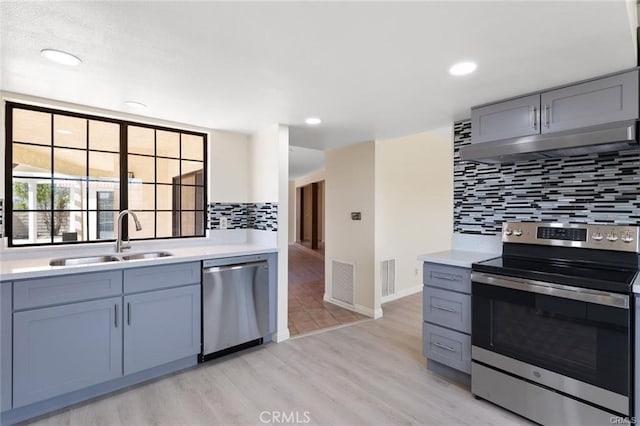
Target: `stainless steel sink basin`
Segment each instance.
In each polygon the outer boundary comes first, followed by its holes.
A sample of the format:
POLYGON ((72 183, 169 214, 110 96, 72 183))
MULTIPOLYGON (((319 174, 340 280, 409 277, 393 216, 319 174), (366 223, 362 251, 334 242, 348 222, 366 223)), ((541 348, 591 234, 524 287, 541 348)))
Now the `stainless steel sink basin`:
POLYGON ((67 258, 63 258, 53 259, 49 262, 50 266, 63 266, 80 265, 102 263, 112 262, 116 262, 121 260, 120 258, 114 255, 104 255, 100 256, 91 256, 83 257, 67 258))
POLYGON ((153 251, 155 252, 150 252, 134 253, 121 256, 123 260, 131 260, 148 259, 152 259, 172 256, 173 254, 169 252, 165 251, 153 251))

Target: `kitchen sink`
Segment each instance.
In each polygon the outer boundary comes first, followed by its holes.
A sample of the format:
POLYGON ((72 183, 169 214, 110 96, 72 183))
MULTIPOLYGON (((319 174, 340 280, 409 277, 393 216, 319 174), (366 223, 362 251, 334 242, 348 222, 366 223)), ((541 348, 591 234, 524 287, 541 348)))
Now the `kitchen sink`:
POLYGON ((169 252, 165 251, 155 251, 151 252, 134 253, 121 256, 122 260, 131 260, 148 259, 152 259, 172 256, 173 254, 169 252))
POLYGON ((113 262, 117 262, 121 260, 120 258, 114 255, 104 255, 100 256, 91 256, 83 257, 67 258, 63 258, 53 259, 49 262, 50 266, 66 266, 79 265, 92 264, 113 262))

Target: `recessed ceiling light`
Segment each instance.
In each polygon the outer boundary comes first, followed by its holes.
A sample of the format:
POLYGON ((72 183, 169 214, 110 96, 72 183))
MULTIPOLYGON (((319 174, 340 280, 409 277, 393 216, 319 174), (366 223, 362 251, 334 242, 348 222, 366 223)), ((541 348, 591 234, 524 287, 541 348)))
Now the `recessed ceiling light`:
POLYGON ((305 122, 306 124, 311 125, 317 125, 321 123, 323 121, 319 118, 315 117, 310 117, 305 120, 305 122))
POLYGON ((69 135, 73 133, 72 131, 64 129, 58 129, 57 132, 58 133, 66 135, 69 135))
POLYGON ((81 59, 71 54, 66 52, 53 49, 41 49, 41 55, 50 60, 57 63, 70 66, 77 66, 82 62, 81 59))
POLYGON ((144 104, 136 101, 126 101, 125 100, 124 105, 132 109, 139 110, 143 110, 148 108, 147 105, 144 104))
POLYGON ((476 70, 477 66, 474 62, 460 62, 450 67, 449 72, 451 75, 458 76, 469 74, 476 70))

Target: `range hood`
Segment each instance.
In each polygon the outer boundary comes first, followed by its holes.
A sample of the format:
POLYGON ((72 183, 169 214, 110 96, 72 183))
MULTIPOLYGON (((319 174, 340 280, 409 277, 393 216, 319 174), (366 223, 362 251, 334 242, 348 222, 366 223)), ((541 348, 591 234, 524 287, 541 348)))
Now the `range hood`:
POLYGON ((483 163, 496 164, 579 155, 592 153, 618 151, 627 149, 638 148, 637 127, 637 120, 610 123, 568 131, 558 132, 551 134, 541 134, 467 145, 460 148, 459 153, 462 160, 483 163))

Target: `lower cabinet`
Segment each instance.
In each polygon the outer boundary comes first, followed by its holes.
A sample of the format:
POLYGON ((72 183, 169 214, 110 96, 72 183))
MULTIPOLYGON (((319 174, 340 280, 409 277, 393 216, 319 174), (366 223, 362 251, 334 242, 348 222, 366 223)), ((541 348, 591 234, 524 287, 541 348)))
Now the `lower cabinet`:
POLYGON ((189 286, 132 295, 124 297, 124 374, 134 373, 192 355, 200 353, 200 285, 189 286))
POLYGON ((122 297, 111 298, 19 312, 13 314, 13 408, 22 406, 122 376, 122 297))

